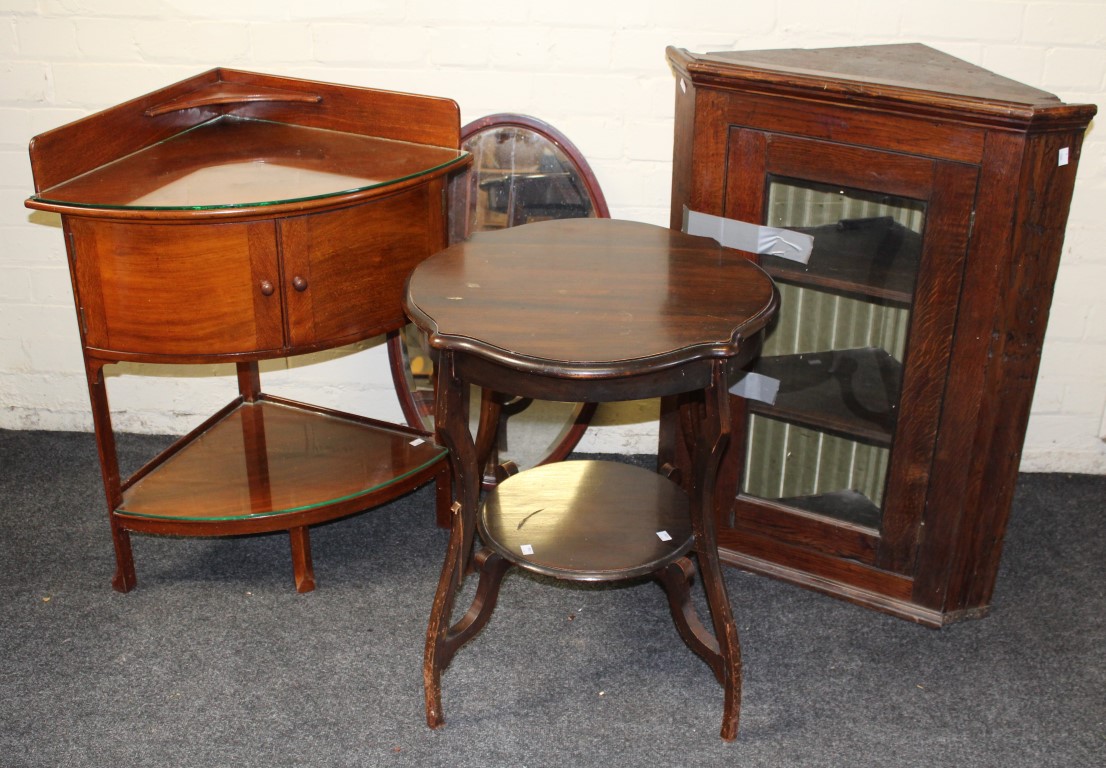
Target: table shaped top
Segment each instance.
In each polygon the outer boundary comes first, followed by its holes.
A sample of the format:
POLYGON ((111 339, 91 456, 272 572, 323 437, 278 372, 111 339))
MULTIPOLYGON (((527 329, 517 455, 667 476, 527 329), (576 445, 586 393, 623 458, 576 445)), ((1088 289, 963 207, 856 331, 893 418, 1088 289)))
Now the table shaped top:
POLYGON ((721 246, 712 240, 648 224, 608 219, 571 219, 533 223, 503 230, 480 233, 431 257, 417 267, 408 282, 407 309, 414 322, 428 334, 431 348, 465 350, 519 371, 572 378, 623 376, 639 371, 674 367, 697 359, 726 358, 738 355, 744 341, 762 330, 775 312, 779 296, 770 278, 744 253, 721 246))

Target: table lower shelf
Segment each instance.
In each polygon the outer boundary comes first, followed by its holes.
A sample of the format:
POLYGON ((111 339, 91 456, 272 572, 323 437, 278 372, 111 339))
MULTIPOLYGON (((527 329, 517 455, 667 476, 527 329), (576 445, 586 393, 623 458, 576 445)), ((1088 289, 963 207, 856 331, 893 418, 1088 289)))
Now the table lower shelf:
POLYGON ((680 487, 663 476, 640 467, 608 461, 587 460, 541 465, 510 477, 498 484, 487 496, 480 513, 480 533, 487 545, 511 562, 535 572, 564 579, 582 581, 601 581, 625 579, 655 572, 685 554, 693 545, 688 496, 680 487))
POLYGON ((263 399, 253 403, 241 403, 169 450, 148 472, 139 475, 124 488, 122 503, 114 512, 131 529, 157 530, 159 526, 177 527, 175 532, 202 533, 252 532, 287 529, 293 517, 296 525, 315 523, 377 504, 393 485, 406 490, 416 475, 432 473, 446 450, 411 430, 281 400, 263 399))

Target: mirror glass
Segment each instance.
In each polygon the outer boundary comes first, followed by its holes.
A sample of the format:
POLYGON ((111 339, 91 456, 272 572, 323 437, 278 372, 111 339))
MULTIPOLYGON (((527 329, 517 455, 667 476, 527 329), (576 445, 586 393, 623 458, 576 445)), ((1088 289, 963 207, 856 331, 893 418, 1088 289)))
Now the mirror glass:
MULTIPOLYGON (((553 219, 609 217, 608 207, 590 168, 575 146, 552 126, 529 116, 504 114, 485 117, 464 127, 461 147, 473 155, 471 170, 454 178, 450 188, 449 225, 451 242, 463 241, 475 233, 553 219)), ((498 393, 505 403, 490 467, 510 462, 522 469, 565 458, 578 443, 594 411, 595 404, 541 402, 514 398, 508 393, 498 393)), ((425 425, 432 426, 432 365, 421 334, 410 325, 404 339, 408 384, 425 425)), ((474 432, 479 418, 480 391, 474 389, 471 396, 471 421, 474 432)), ((495 478, 489 473, 486 481, 491 484, 495 478)))

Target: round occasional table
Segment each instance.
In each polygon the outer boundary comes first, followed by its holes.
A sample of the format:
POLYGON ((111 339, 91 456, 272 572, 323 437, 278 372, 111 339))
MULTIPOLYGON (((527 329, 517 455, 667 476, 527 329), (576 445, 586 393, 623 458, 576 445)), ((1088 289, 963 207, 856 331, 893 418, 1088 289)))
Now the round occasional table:
POLYGON ((744 254, 706 239, 655 226, 611 219, 579 219, 535 223, 476 235, 421 262, 409 279, 405 306, 414 323, 426 333, 436 361, 436 428, 441 442, 450 449, 454 497, 450 541, 429 620, 424 669, 427 716, 431 728, 442 724, 440 675, 458 649, 484 627, 494 608, 502 575, 513 565, 569 581, 605 581, 652 576, 665 588, 676 627, 684 641, 706 661, 725 690, 722 738, 736 738, 740 708, 741 666, 738 639, 718 557, 713 510, 714 476, 729 437, 729 384, 758 352, 762 336, 779 303, 775 284, 744 254), (467 395, 471 384, 544 400, 598 402, 677 396, 683 439, 691 458, 689 477, 606 461, 573 461, 541 466, 510 476, 480 501, 481 459, 489 449, 489 430, 483 424, 474 440, 469 428, 467 395), (454 598, 466 573, 476 570, 480 579, 471 608, 454 624, 454 598), (710 614, 710 630, 699 618, 689 596, 697 562, 710 614), (477 529, 483 546, 473 555, 477 529))

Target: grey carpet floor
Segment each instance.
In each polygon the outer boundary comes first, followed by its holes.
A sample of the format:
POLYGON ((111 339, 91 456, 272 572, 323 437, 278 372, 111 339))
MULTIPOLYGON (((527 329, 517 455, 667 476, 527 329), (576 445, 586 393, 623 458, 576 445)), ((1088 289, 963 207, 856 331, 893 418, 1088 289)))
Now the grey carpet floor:
MULTIPOLYGON (((282 535, 213 539, 134 537, 139 586, 126 596, 111 591, 112 557, 94 445, 85 434, 0 431, 0 563, 0 766, 675 766, 1106 766, 1106 476, 1022 475, 991 616, 934 631, 768 579, 729 569, 726 577, 741 634, 746 672, 741 735, 730 745, 717 739, 723 695, 704 665, 678 640, 659 588, 652 584, 583 589, 512 572, 488 628, 458 654, 443 680, 446 727, 432 732, 423 722, 421 668, 425 624, 447 535, 432 524, 432 496, 425 489, 376 511, 312 530, 318 590, 302 596, 292 589, 287 539, 282 535)), ((121 442, 124 462, 132 466, 153 452, 159 438, 127 436, 121 442)))

